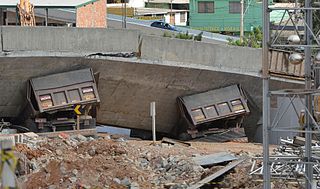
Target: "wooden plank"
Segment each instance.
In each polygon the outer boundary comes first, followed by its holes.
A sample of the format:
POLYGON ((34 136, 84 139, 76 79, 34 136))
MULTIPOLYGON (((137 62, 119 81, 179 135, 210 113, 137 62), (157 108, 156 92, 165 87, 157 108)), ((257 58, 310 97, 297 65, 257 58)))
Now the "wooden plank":
POLYGON ((236 166, 241 163, 245 160, 247 159, 245 158, 241 159, 240 159, 236 161, 230 163, 225 167, 214 173, 206 177, 195 184, 187 188, 188 189, 197 189, 204 185, 205 184, 222 175, 236 166))

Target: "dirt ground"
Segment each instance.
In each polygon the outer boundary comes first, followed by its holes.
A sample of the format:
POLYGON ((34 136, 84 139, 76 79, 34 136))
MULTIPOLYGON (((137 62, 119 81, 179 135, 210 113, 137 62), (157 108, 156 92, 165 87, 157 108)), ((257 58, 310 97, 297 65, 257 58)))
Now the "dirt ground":
MULTIPOLYGON (((192 157, 201 155, 212 154, 219 152, 229 152, 239 157, 248 156, 246 161, 239 165, 232 171, 224 175, 218 185, 225 188, 261 188, 261 185, 252 183, 248 172, 251 165, 250 157, 263 153, 261 144, 231 142, 221 143, 199 142, 190 142, 191 146, 187 147, 179 145, 172 145, 158 142, 153 145, 151 141, 133 140, 129 140, 120 137, 112 138, 108 135, 96 138, 86 137, 79 135, 72 136, 64 135, 53 139, 41 138, 41 142, 26 144, 17 144, 16 150, 20 159, 18 169, 18 180, 21 188, 29 189, 48 188, 52 189, 63 188, 130 188, 134 189, 169 188, 173 189, 186 188, 202 179, 203 177, 224 167, 226 165, 221 165, 210 167, 203 167, 195 163, 192 159, 192 157)), ((206 187, 214 188, 212 184, 206 187)))

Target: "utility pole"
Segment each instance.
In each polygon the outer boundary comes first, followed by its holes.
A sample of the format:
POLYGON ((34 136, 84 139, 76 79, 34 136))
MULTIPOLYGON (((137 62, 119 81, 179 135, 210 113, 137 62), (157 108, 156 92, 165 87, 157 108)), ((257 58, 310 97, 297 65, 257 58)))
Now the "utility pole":
POLYGON ((172 4, 173 0, 171 0, 170 3, 170 24, 174 24, 175 23, 171 23, 172 15, 173 17, 172 11, 173 7, 172 9, 172 4))
POLYGON ((244 32, 244 0, 240 0, 241 11, 240 14, 240 40, 241 44, 243 42, 244 32))
POLYGON ((126 7, 126 0, 122 0, 121 3, 122 1, 122 28, 126 28, 126 21, 127 14, 126 10, 127 12, 126 7))
POLYGON ((125 8, 124 15, 125 13, 124 18, 124 28, 126 28, 127 16, 127 12, 126 1, 128 0, 124 0, 124 10, 125 8))
POLYGON ((46 8, 45 11, 45 26, 48 26, 48 8, 46 8))

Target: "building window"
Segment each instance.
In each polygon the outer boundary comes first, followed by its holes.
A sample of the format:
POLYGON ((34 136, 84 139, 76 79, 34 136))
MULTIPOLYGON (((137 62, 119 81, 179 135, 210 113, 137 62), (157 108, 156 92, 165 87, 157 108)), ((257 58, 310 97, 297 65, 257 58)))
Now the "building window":
POLYGON ((214 13, 214 2, 200 1, 198 3, 198 13, 214 13))
POLYGON ((186 21, 185 14, 186 13, 181 12, 180 15, 180 23, 184 23, 186 21))
POLYGON ((236 1, 230 1, 229 4, 229 13, 232 14, 240 14, 241 10, 241 6, 240 2, 236 1))

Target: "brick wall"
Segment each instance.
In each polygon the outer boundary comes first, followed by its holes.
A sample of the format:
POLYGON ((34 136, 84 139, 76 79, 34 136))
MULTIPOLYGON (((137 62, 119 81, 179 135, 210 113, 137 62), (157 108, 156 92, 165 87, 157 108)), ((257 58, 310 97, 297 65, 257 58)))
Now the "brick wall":
POLYGON ((78 27, 88 27, 103 28, 107 27, 106 15, 107 13, 106 4, 106 0, 98 0, 98 1, 91 3, 88 4, 84 6, 77 8, 77 12, 76 25, 78 27))

